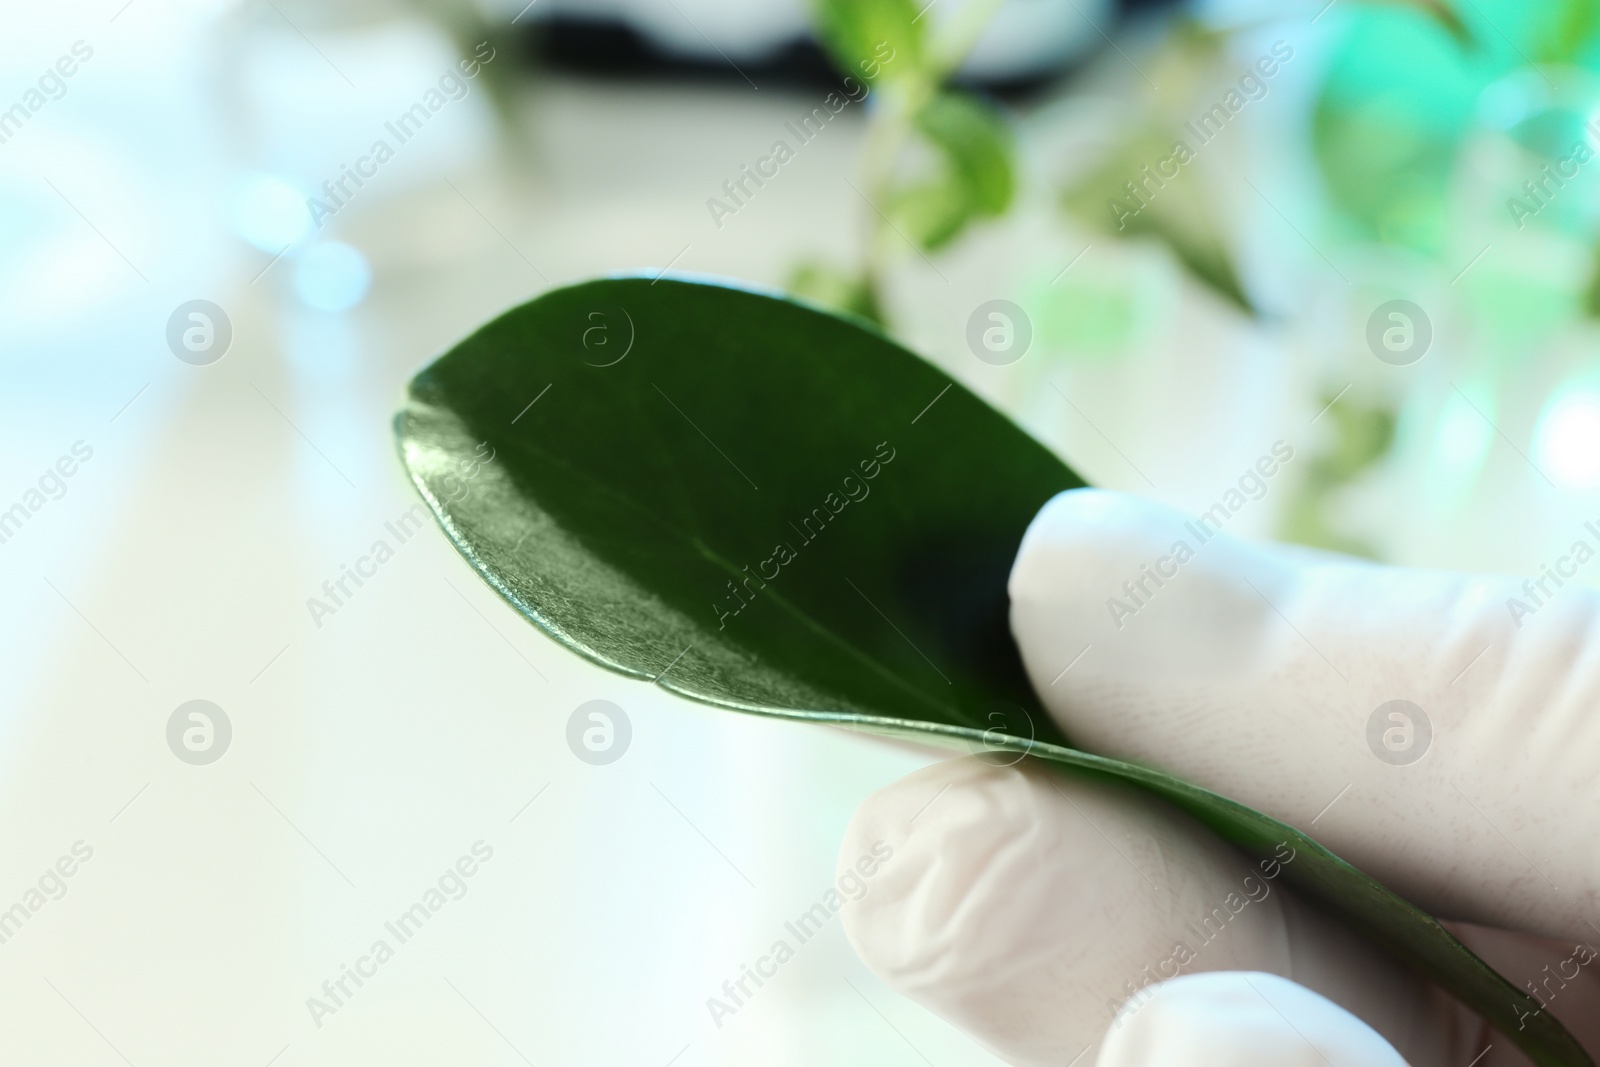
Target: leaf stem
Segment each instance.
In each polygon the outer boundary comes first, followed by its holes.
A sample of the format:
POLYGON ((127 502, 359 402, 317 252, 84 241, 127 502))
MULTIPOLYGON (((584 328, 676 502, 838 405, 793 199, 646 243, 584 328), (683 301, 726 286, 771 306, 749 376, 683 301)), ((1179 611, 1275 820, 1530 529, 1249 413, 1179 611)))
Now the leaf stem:
POLYGON ((886 278, 891 224, 887 221, 895 200, 893 184, 895 166, 910 136, 917 116, 965 60, 1003 0, 969 0, 941 27, 931 45, 928 67, 900 80, 887 80, 882 90, 883 110, 869 125, 861 173, 863 194, 870 202, 863 206, 865 245, 863 280, 873 305, 882 308, 882 291, 886 278))

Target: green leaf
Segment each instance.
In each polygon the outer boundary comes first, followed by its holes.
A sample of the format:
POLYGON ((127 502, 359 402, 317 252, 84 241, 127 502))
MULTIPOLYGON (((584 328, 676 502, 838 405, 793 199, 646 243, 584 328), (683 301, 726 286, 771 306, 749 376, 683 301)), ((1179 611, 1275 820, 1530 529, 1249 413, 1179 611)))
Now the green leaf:
POLYGON ((1256 315, 1256 310, 1238 275, 1231 250, 1227 246, 1224 236, 1215 229, 1187 226, 1174 221, 1168 212, 1151 212, 1130 223, 1127 229, 1127 236, 1148 236, 1165 245, 1184 268, 1198 281, 1248 315, 1256 315))
MULTIPOLYGON (((1421 8, 1438 22, 1453 37, 1457 44, 1463 47, 1472 47, 1475 43, 1475 38, 1456 10, 1443 0, 1398 0, 1403 3, 1411 3, 1421 8)), ((1593 30, 1593 9, 1586 4, 1576 4, 1573 8, 1584 24, 1581 30, 1576 30, 1570 22, 1564 29, 1574 29, 1574 36, 1585 36, 1593 30)))
POLYGON ((947 177, 920 183, 895 191, 891 203, 891 210, 898 226, 923 250, 934 251, 951 242, 973 217, 970 200, 961 186, 947 177))
POLYGON ((992 107, 965 93, 947 90, 935 96, 918 113, 915 120, 918 130, 943 151, 953 172, 969 192, 976 214, 992 216, 1004 212, 1011 202, 1014 192, 1011 132, 1003 117, 992 107))
POLYGON ((915 127, 940 153, 940 173, 935 179, 909 187, 896 195, 895 210, 914 239, 930 252, 950 242, 973 220, 1001 215, 1011 203, 1015 188, 1011 132, 999 112, 963 92, 940 92, 916 113, 915 127))
POLYGON ((843 74, 873 82, 881 75, 893 81, 926 75, 925 23, 919 18, 919 8, 909 0, 814 0, 814 15, 819 36, 843 74))
POLYGON ((1582 310, 1589 318, 1600 318, 1600 248, 1591 252, 1592 259, 1589 276, 1580 297, 1582 310))
POLYGON ((1165 246, 1190 276, 1248 315, 1256 312, 1238 276, 1226 231, 1226 217, 1222 206, 1212 200, 1202 177, 1186 165, 1164 180, 1154 171, 1158 162, 1172 159, 1176 137, 1165 133, 1159 121, 1150 121, 1127 132, 1125 140, 1102 163, 1065 186, 1061 204, 1075 219, 1105 234, 1122 240, 1151 239, 1165 246))
POLYGON ((598 664, 707 704, 782 718, 829 723, 992 751, 1027 753, 1081 773, 1144 787, 1192 814, 1228 841, 1264 856, 1282 841, 1299 850, 1285 877, 1478 1010, 1541 1065, 1584 1065, 1589 1059, 1548 1012, 1532 1015, 1539 1003, 1492 971, 1429 917, 1289 826, 1165 773, 1073 750, 1034 698, 1008 630, 1005 581, 1022 532, 1047 498, 1084 483, 1049 452, 972 394, 865 323, 772 296, 711 284, 623 277, 553 291, 492 321, 416 376, 395 425, 402 456, 414 483, 462 555, 519 613, 568 648, 598 664))
POLYGON ((1329 415, 1333 433, 1333 441, 1310 458, 1301 481, 1284 508, 1279 532, 1285 540, 1372 559, 1381 558, 1370 542, 1346 532, 1349 509, 1341 506, 1340 492, 1383 459, 1393 444, 1396 418, 1393 411, 1385 405, 1365 402, 1358 396, 1344 398, 1344 391, 1329 390, 1318 400, 1319 410, 1329 415))
POLYGON ((885 322, 880 302, 869 276, 844 272, 825 263, 806 261, 797 265, 790 274, 786 288, 795 296, 829 309, 847 312, 881 325, 885 322))

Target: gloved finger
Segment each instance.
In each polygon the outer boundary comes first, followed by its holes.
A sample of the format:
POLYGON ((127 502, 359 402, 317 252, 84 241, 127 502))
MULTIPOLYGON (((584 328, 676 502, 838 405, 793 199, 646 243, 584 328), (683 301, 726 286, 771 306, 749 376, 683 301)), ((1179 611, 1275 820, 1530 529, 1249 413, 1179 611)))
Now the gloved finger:
POLYGON ((1329 999, 1275 974, 1244 971, 1213 971, 1203 974, 1188 974, 1156 986, 1147 1002, 1119 1014, 1107 1032, 1095 1067, 1405 1067, 1405 1059, 1377 1032, 1329 999))
POLYGON ((1124 1009, 1109 1028, 1095 1067, 1406 1067, 1406 1062, 1384 1038, 1358 1018, 1319 994, 1278 975, 1256 972, 1211 972, 1179 977, 1155 986, 1147 1002, 1124 1009))
MULTIPOLYGON (((1295 825, 1435 914, 1552 936, 1600 941, 1600 865, 1588 843, 1600 838, 1600 777, 1593 770, 1600 725, 1600 593, 1576 587, 1391 567, 1234 538, 1224 530, 1230 507, 1224 502, 1197 520, 1124 494, 1079 489, 1054 498, 1029 526, 1011 575, 1012 627, 1034 686, 1070 738, 1090 750, 1159 766, 1295 825)), ((1576 547, 1556 563, 1565 574, 1581 554, 1576 547)))
POLYGON ((932 765, 870 796, 853 818, 840 853, 840 872, 861 870, 860 857, 874 857, 864 895, 842 909, 846 934, 865 963, 890 986, 943 1016, 1010 1064, 1062 1066, 1097 1045, 1117 1012, 1162 980, 1199 970, 1260 971, 1290 978, 1328 997, 1372 1025, 1419 1067, 1470 1062, 1480 1024, 1442 994, 1285 891, 1281 875, 1297 856, 1286 843, 1271 860, 1251 862, 1181 812, 1128 787, 1058 772, 1034 760, 1007 767, 971 757, 932 765))

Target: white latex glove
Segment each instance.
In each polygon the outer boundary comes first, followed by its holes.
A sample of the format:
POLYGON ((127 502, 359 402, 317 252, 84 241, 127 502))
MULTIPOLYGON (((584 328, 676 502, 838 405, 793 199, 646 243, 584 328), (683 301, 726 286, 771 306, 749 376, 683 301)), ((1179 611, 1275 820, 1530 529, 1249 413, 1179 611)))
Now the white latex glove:
MULTIPOLYGON (((1159 767, 1294 825, 1436 915, 1511 980, 1532 992, 1593 1051, 1600 1043, 1600 875, 1600 593, 1548 581, 1536 604, 1520 580, 1393 568, 1293 548, 1245 543, 1162 507, 1108 491, 1078 490, 1055 497, 1030 525, 1011 575, 1012 628, 1036 692, 1075 745, 1159 767), (1508 598, 1535 609, 1514 620, 1508 598)), ((1284 1064, 1497 1067, 1528 1062, 1471 1012, 1289 893, 1274 861, 1254 864, 1185 815, 1145 794, 996 754, 933 765, 871 796, 854 817, 841 852, 841 872, 883 840, 893 851, 844 915, 850 941, 873 972, 1012 1064, 1100 1067, 1284 1064)))

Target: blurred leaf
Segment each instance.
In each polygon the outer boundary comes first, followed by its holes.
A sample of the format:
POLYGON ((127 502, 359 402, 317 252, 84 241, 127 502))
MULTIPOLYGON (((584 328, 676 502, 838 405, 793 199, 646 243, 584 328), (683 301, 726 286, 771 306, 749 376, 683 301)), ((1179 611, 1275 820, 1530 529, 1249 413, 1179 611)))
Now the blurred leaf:
POLYGON ((1590 318, 1600 318, 1600 249, 1594 252, 1588 282, 1583 293, 1583 311, 1590 318))
POLYGON ((1172 220, 1169 212, 1147 212, 1128 226, 1128 236, 1147 235, 1168 247, 1180 263, 1194 278, 1247 315, 1254 315, 1257 311, 1245 291, 1237 273, 1232 254, 1220 229, 1180 224, 1172 220))
POLYGON ((913 238, 930 252, 952 241, 972 220, 1004 214, 1015 192, 1012 135, 1002 114, 967 93, 950 91, 937 94, 916 114, 915 127, 939 152, 941 160, 938 178, 913 184, 893 194, 896 212, 913 238))
POLYGON ((1392 411, 1382 406, 1365 406, 1349 399, 1334 403, 1331 395, 1324 403, 1333 403, 1328 409, 1335 429, 1334 446, 1315 458, 1310 466, 1330 485, 1347 484, 1388 454, 1393 441, 1396 421, 1392 411))
POLYGON ((884 320, 879 300, 870 279, 863 275, 850 274, 823 263, 803 262, 792 271, 786 288, 789 292, 800 298, 823 307, 846 311, 882 326, 884 320))
POLYGON ((969 192, 976 214, 997 216, 1008 207, 1014 193, 1011 131, 998 111, 966 93, 950 91, 935 96, 916 116, 916 127, 932 142, 943 150, 954 172, 969 192))
POLYGON ((1321 102, 1314 113, 1311 132, 1313 149, 1329 198, 1362 237, 1436 256, 1449 245, 1448 191, 1453 180, 1459 140, 1447 132, 1426 129, 1409 121, 1391 102, 1376 100, 1349 108, 1321 102))
POLYGON ((954 239, 972 217, 972 203, 966 189, 947 175, 939 179, 920 183, 893 193, 893 213, 900 227, 919 245, 926 250, 936 250, 954 239))
POLYGON ((1118 240, 1148 239, 1165 246, 1188 275, 1217 296, 1250 316, 1257 313, 1240 280, 1230 242, 1230 214, 1209 189, 1204 175, 1194 172, 1193 157, 1207 149, 1189 129, 1198 101, 1215 100, 1238 80, 1238 68, 1228 49, 1229 36, 1185 17, 1173 21, 1147 62, 1158 88, 1116 125, 1108 153, 1065 183, 1060 202, 1081 223, 1118 240))
POLYGON ((1432 918, 1285 823, 1157 770, 1074 750, 1037 699, 1009 632, 1006 580, 1024 530, 1050 496, 1084 484, 1076 474, 984 401, 873 329, 795 303, 731 287, 641 277, 603 280, 551 291, 486 325, 414 377, 395 429, 408 474, 460 554, 509 605, 567 649, 601 666, 706 704, 740 712, 861 729, 961 747, 1009 762, 1029 754, 1077 774, 1144 789, 1187 812, 1222 838, 1259 857, 1286 843, 1296 851, 1283 877, 1485 1016, 1542 1067, 1589 1065, 1577 1042, 1538 1001, 1493 971, 1432 918), (450 492, 464 459, 478 472, 472 493, 450 492), (587 343, 598 328, 609 332, 604 363, 587 343), (619 358, 609 348, 626 322, 628 343, 619 358), (525 405, 548 389, 554 398, 529 411, 525 405))
POLYGON ((1152 163, 1172 157, 1174 142, 1147 128, 1123 143, 1111 157, 1063 191, 1062 204, 1076 219, 1110 236, 1125 240, 1148 238, 1165 246, 1194 279, 1248 315, 1257 313, 1239 278, 1225 229, 1226 219, 1219 206, 1207 202, 1200 176, 1180 167, 1174 177, 1164 179, 1149 170, 1152 163))
POLYGON ((1294 496, 1285 511, 1281 527, 1284 538, 1304 545, 1377 559, 1379 553, 1367 542, 1346 534, 1339 524, 1343 514, 1337 495, 1386 457, 1393 443, 1396 423, 1394 412, 1383 406, 1362 404, 1358 399, 1329 392, 1320 398, 1334 437, 1330 445, 1311 458, 1294 496))
POLYGON ((1473 44, 1472 34, 1460 16, 1447 0, 1368 0, 1372 3, 1411 8, 1422 12, 1442 27, 1462 46, 1469 46, 1473 44))
POLYGON ((881 74, 893 81, 926 74, 925 24, 918 19, 919 10, 911 0, 814 0, 815 19, 820 38, 838 66, 847 74, 873 81, 881 74))
POLYGON ((1566 0, 1555 5, 1557 10, 1550 29, 1542 35, 1537 47, 1538 55, 1550 63, 1576 63, 1593 46, 1600 27, 1600 5, 1591 0, 1566 0))
POLYGON ((1494 49, 1466 53, 1434 24, 1393 3, 1361 7, 1329 55, 1326 75, 1311 118, 1312 147, 1331 204, 1354 229, 1353 238, 1383 242, 1435 258, 1451 247, 1450 206, 1464 140, 1477 122, 1484 89, 1508 70, 1524 66, 1525 60, 1497 34, 1494 49))

